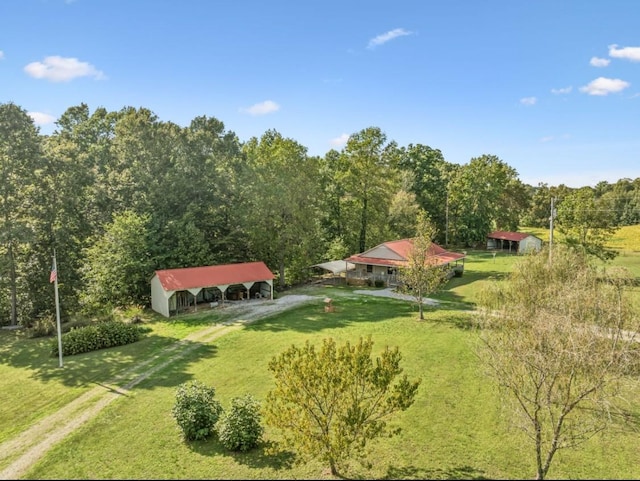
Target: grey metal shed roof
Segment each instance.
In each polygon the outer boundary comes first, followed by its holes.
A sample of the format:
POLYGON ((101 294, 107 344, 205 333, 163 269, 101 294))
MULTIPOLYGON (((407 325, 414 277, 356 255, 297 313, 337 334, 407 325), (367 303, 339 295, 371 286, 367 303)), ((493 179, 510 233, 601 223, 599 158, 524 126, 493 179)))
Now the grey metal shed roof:
POLYGON ((317 267, 331 272, 334 274, 345 272, 347 270, 351 270, 355 269, 355 264, 341 260, 334 260, 336 261, 331 261, 314 265, 310 267, 317 267))

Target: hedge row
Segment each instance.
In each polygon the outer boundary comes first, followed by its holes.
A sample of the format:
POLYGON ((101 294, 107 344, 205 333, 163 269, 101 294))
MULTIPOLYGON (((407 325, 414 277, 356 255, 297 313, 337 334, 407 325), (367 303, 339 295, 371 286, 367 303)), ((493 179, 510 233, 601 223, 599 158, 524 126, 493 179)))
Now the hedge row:
MULTIPOLYGON (((62 335, 62 355, 66 356, 88 352, 106 348, 128 344, 135 342, 141 339, 144 333, 148 332, 149 328, 132 324, 128 324, 121 321, 105 321, 86 326, 76 328, 62 335)), ((53 357, 59 355, 57 338, 52 340, 52 346, 51 351, 53 357)))

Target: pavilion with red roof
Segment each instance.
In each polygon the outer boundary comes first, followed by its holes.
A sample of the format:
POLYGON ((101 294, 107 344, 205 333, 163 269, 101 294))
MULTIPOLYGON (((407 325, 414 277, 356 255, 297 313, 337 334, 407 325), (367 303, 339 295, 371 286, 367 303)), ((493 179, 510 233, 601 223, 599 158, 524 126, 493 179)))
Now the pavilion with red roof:
MULTIPOLYGON (((363 279, 382 280, 385 285, 396 285, 398 280, 397 276, 399 269, 408 265, 408 257, 413 245, 413 239, 407 238, 383 243, 362 253, 353 255, 344 260, 355 265, 355 269, 347 271, 347 282, 351 279, 363 279)), ((454 267, 464 263, 465 254, 446 250, 432 242, 427 262, 431 265, 444 267, 449 266, 454 267)))
POLYGON ((187 310, 192 307, 196 311, 199 303, 214 307, 228 299, 238 300, 243 299, 266 298, 273 299, 273 283, 274 275, 262 261, 254 262, 160 270, 156 270, 151 280, 151 306, 153 310, 167 317, 173 314, 187 310))

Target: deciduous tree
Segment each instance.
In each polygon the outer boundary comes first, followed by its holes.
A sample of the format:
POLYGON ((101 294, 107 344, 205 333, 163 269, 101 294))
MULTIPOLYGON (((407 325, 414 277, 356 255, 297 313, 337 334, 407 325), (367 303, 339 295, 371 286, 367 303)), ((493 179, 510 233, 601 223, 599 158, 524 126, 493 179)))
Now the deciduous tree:
POLYGON ((6 255, 8 261, 0 266, 6 266, 8 272, 10 299, 10 321, 13 326, 18 324, 18 253, 20 245, 24 243, 31 234, 30 222, 28 223, 30 199, 33 193, 35 172, 41 168, 41 146, 37 128, 25 110, 12 103, 0 104, 0 254, 6 255))
POLYGON ((557 209, 557 222, 558 230, 564 235, 564 242, 574 247, 582 249, 588 254, 604 260, 611 260, 617 255, 616 251, 605 246, 607 242, 618 228, 614 224, 614 217, 602 207, 595 197, 592 187, 584 187, 574 191, 561 200, 557 209))
POLYGON ((406 374, 395 380, 403 372, 400 366, 401 356, 398 348, 386 348, 374 362, 371 357, 373 342, 370 338, 360 340, 355 344, 347 343, 339 348, 333 339, 326 338, 319 350, 308 341, 303 347, 293 346, 270 361, 269 370, 274 374, 276 385, 268 394, 265 406, 265 422, 283 430, 287 444, 303 454, 328 463, 333 475, 337 475, 339 464, 364 448, 368 442, 382 435, 395 433, 387 423, 388 418, 396 412, 406 410, 413 402, 421 380, 410 381, 406 374))
POLYGON ((125 211, 115 215, 112 223, 107 226, 104 234, 95 240, 86 253, 87 262, 83 270, 86 286, 86 291, 83 296, 85 305, 90 306, 117 307, 135 304, 147 304, 149 295, 149 280, 154 271, 149 253, 148 215, 141 216, 131 211, 125 211))
POLYGON ((295 281, 301 270, 306 271, 309 265, 314 245, 319 242, 319 224, 317 211, 316 194, 318 188, 319 170, 316 159, 307 157, 306 148, 291 139, 284 138, 280 133, 270 129, 260 139, 252 138, 244 147, 248 165, 243 180, 244 210, 237 213, 242 216, 253 255, 257 259, 262 259, 273 269, 278 272, 279 287, 284 287, 286 282, 286 269, 290 268, 291 280, 295 281))
POLYGON ((408 265, 400 270, 400 278, 404 291, 413 296, 418 306, 420 320, 424 320, 423 303, 426 297, 438 289, 446 281, 446 273, 438 264, 437 260, 434 256, 433 241, 436 235, 436 229, 426 213, 422 212, 418 215, 416 235, 413 239, 413 245, 407 256, 408 265))
POLYGON ((605 428, 611 420, 618 394, 625 376, 638 370, 638 317, 625 290, 625 277, 601 272, 589 264, 585 255, 564 245, 557 245, 551 263, 547 252, 528 255, 516 264, 513 271, 504 282, 496 282, 481 296, 482 330, 479 353, 489 373, 501 388, 506 406, 513 410, 512 420, 530 440, 535 454, 536 479, 545 479, 558 450, 574 448, 605 428))

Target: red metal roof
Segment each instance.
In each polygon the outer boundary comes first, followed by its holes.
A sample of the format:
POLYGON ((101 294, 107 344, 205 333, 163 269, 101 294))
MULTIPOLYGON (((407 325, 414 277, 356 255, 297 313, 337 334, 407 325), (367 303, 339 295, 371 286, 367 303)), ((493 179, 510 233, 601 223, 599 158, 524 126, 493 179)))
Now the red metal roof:
POLYGON ((174 291, 223 285, 241 284, 247 282, 256 282, 274 279, 274 275, 262 261, 257 262, 241 263, 198 267, 156 270, 155 273, 158 277, 163 288, 167 291, 174 291))
MULTIPOLYGON (((404 239, 400 240, 386 242, 376 247, 384 246, 398 254, 403 259, 399 260, 364 256, 369 252, 375 248, 369 250, 364 253, 358 254, 351 256, 345 260, 352 263, 363 264, 378 265, 396 267, 402 267, 407 264, 408 256, 413 246, 413 239, 404 239)), ((429 252, 429 256, 436 259, 439 265, 443 265, 467 257, 463 254, 449 251, 432 242, 429 252)))
POLYGON ((532 235, 530 234, 517 232, 499 231, 495 231, 487 235, 488 238, 504 240, 514 241, 518 242, 532 235))

